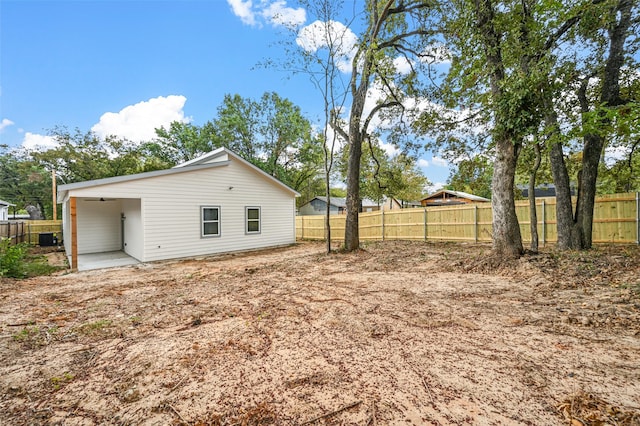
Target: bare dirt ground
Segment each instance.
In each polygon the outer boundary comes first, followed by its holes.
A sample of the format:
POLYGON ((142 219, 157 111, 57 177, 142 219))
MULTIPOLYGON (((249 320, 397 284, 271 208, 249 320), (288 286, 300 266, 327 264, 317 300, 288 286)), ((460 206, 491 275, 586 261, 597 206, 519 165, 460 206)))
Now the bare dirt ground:
POLYGON ((637 246, 603 247, 584 253, 558 253, 551 250, 499 265, 488 257, 490 247, 416 242, 389 242, 368 244, 358 253, 325 255, 323 244, 305 242, 292 247, 212 258, 158 263, 82 273, 68 273, 0 284, 0 424, 43 424, 88 425, 98 424, 188 425, 460 425, 640 425, 640 250, 637 246))

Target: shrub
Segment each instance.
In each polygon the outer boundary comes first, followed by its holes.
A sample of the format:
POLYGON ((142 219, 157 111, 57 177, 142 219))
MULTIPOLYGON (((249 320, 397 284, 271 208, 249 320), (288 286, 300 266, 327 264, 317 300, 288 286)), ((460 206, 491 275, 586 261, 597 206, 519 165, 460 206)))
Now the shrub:
POLYGON ((10 240, 6 238, 2 238, 0 241, 0 277, 4 277, 23 278, 25 275, 25 258, 27 251, 27 246, 24 244, 20 244, 12 245, 10 240))
POLYGON ((24 243, 15 245, 12 245, 9 239, 4 238, 0 240, 0 277, 23 278, 49 274, 62 268, 50 265, 45 256, 39 255, 30 255, 28 245, 24 243))

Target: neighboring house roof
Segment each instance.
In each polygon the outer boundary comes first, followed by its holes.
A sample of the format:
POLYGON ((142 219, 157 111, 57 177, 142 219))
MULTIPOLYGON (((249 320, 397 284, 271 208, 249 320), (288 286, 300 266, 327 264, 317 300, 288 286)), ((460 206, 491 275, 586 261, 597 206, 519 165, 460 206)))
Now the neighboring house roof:
MULTIPOLYGON (((346 208, 346 198, 336 197, 331 197, 330 205, 340 208, 346 208)), ((362 207, 373 207, 379 205, 375 201, 368 199, 362 199, 362 207)), ((327 201, 327 197, 323 196, 317 196, 313 198, 323 201, 325 204, 327 201)), ((309 201, 310 203, 313 199, 309 201)))
MULTIPOLYGON (((534 192, 535 197, 556 197, 556 188, 554 184, 543 184, 535 187, 534 192)), ((518 188, 521 192, 523 197, 527 198, 529 193, 528 186, 524 185, 519 185, 518 188)), ((571 187, 570 189, 571 195, 575 195, 575 188, 571 187)))
POLYGON ((456 197, 468 199, 473 201, 484 202, 491 202, 489 199, 471 194, 465 192, 449 190, 441 190, 422 199, 423 200, 427 200, 436 198, 440 197, 444 194, 448 194, 456 197))
POLYGON ((15 206, 15 204, 10 203, 6 201, 0 200, 0 206, 15 206))
POLYGON ((155 177, 180 173, 189 172, 196 170, 227 166, 230 162, 229 157, 246 165, 251 168, 276 185, 292 193, 297 197, 299 193, 257 167, 226 148, 222 147, 194 159, 178 165, 173 168, 129 175, 119 176, 74 183, 62 185, 58 186, 58 199, 61 203, 69 190, 92 187, 155 177))

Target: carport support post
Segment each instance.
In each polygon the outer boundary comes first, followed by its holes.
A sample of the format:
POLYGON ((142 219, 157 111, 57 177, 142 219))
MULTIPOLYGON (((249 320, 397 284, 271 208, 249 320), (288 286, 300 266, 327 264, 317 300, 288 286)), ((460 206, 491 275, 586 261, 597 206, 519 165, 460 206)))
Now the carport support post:
POLYGON ((76 197, 70 197, 70 208, 71 230, 71 269, 77 269, 78 265, 77 252, 77 214, 76 197))

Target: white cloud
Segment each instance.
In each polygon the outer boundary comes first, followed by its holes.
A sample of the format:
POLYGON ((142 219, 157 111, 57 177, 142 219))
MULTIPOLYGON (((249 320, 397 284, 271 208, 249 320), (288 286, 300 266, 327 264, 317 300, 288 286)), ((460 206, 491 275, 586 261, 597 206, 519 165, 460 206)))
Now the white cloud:
POLYGON ((393 62, 397 72, 403 75, 406 75, 410 73, 412 69, 412 64, 406 57, 400 56, 401 57, 396 57, 393 62))
POLYGON ((352 61, 356 51, 357 36, 350 29, 340 22, 334 21, 323 22, 318 20, 311 24, 300 29, 296 42, 301 48, 310 53, 314 53, 319 50, 332 48, 337 68, 343 72, 350 72, 352 61))
POLYGON ((306 11, 302 8, 295 9, 286 6, 286 1, 282 0, 269 4, 261 13, 262 16, 274 26, 296 27, 303 24, 306 20, 306 11))
POLYGON ((400 150, 394 145, 390 143, 386 143, 381 141, 379 143, 380 146, 385 152, 388 157, 392 158, 399 154, 400 150))
POLYGON ((629 156, 630 152, 630 147, 622 146, 616 146, 610 147, 605 148, 604 158, 605 164, 609 167, 613 166, 617 162, 623 160, 627 160, 629 156))
POLYGON ((16 124, 10 120, 5 118, 0 122, 0 132, 1 132, 6 128, 14 124, 16 124))
POLYGON ((429 167, 430 164, 428 160, 421 158, 420 158, 417 163, 418 166, 424 168, 429 167))
POLYGON ((108 112, 102 115, 99 122, 90 129, 102 138, 114 135, 136 142, 149 141, 156 137, 155 128, 168 127, 172 121, 176 121, 185 123, 191 120, 184 115, 183 108, 187 97, 176 95, 172 95, 165 97, 159 97, 128 106, 116 113, 108 112))
POLYGON ((234 14, 240 18, 243 23, 247 25, 254 26, 257 24, 254 13, 252 9, 252 1, 250 0, 245 1, 239 0, 226 0, 231 7, 234 14))
POLYGON ((444 167, 448 167, 448 162, 444 159, 440 157, 434 156, 433 155, 431 162, 434 166, 444 167))
POLYGON ((264 19, 267 23, 275 27, 283 26, 290 27, 297 27, 303 24, 306 20, 306 11, 302 8, 294 8, 288 7, 285 0, 267 1, 269 0, 260 0, 255 3, 251 0, 226 0, 231 7, 233 14, 240 18, 243 23, 250 26, 258 27, 262 27, 263 23, 258 18, 264 19))
POLYGON ((429 185, 424 188, 426 193, 428 194, 432 194, 444 188, 445 184, 446 183, 440 182, 436 182, 429 185))
POLYGON ((22 143, 22 147, 28 150, 45 151, 49 149, 56 148, 58 145, 57 141, 52 137, 43 135, 26 132, 22 143))

